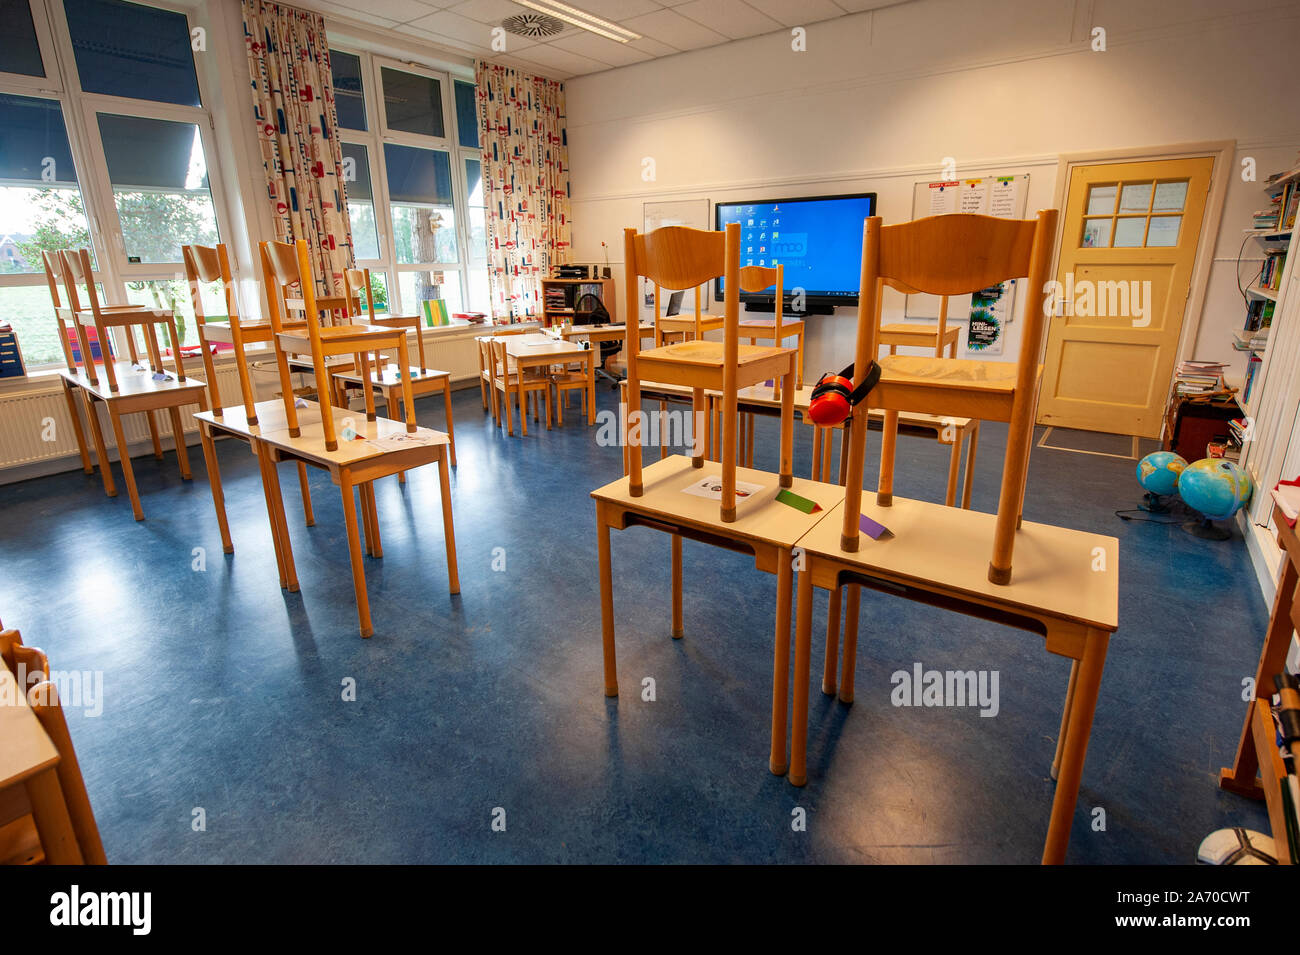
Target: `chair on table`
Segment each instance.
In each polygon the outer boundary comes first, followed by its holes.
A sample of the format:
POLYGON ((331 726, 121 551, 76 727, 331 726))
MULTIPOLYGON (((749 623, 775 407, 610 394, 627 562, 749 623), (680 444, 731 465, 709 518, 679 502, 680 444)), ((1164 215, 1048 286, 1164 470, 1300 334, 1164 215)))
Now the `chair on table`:
MULTIPOLYGON (((315 375, 326 451, 337 451, 338 441, 330 395, 329 376, 326 371, 326 358, 336 355, 356 356, 364 380, 370 378, 368 352, 391 348, 397 350, 399 367, 409 367, 405 330, 353 323, 321 327, 306 241, 300 239, 293 243, 266 241, 259 243, 264 277, 266 284, 277 364, 290 436, 297 437, 301 435, 290 376, 288 355, 310 355, 315 375), (288 311, 298 309, 304 313, 305 329, 289 324, 286 319, 288 311), (286 291, 296 286, 301 299, 291 298, 286 291)), ((416 432, 413 397, 409 376, 403 376, 401 389, 407 433, 416 432)), ((367 421, 376 420, 373 390, 363 389, 367 421)))
MULTIPOLYGON (((909 347, 933 348, 935 358, 941 358, 945 349, 949 352, 948 358, 955 357, 960 334, 960 326, 949 327, 947 322, 948 314, 949 296, 941 296, 939 316, 936 324, 903 322, 879 325, 883 299, 883 295, 877 295, 876 318, 879 329, 878 346, 889 346, 889 355, 896 355, 898 346, 909 347)), ((906 295, 919 294, 918 290, 896 279, 883 277, 880 282, 906 295)))
MULTIPOLYGON (((54 683, 50 682, 50 670, 47 655, 37 648, 24 645, 18 630, 0 631, 0 658, 16 677, 23 677, 18 690, 24 692, 33 711, 60 757, 56 773, 74 835, 84 863, 90 865, 107 865, 101 839, 54 683)), ((0 865, 38 864, 45 861, 45 853, 26 792, 20 785, 0 791, 0 865)))
POLYGON ((546 426, 549 431, 552 425, 551 383, 549 376, 530 369, 521 373, 507 352, 507 343, 499 337, 495 337, 489 344, 492 351, 492 371, 497 409, 497 426, 501 425, 501 415, 503 411, 508 434, 513 436, 513 415, 512 396, 517 394, 521 421, 521 429, 526 428, 523 418, 527 415, 527 401, 532 397, 535 421, 539 419, 539 401, 544 399, 546 411, 546 426))
MULTIPOLYGON (((738 340, 740 273, 740 224, 730 223, 724 232, 703 231, 672 225, 642 235, 634 229, 625 229, 627 315, 636 316, 638 279, 645 277, 659 286, 676 290, 700 286, 720 275, 724 277, 723 343, 699 339, 641 351, 637 327, 629 323, 625 344, 627 367, 627 430, 640 432, 645 415, 641 408, 640 385, 642 379, 692 388, 693 422, 702 422, 707 413, 706 390, 718 391, 722 394, 721 521, 730 522, 736 520, 736 478, 738 389, 770 379, 782 378, 781 399, 780 485, 791 487, 796 352, 775 346, 741 345, 738 340)), ((643 495, 641 434, 636 441, 628 440, 629 492, 634 498, 643 495)), ((703 468, 703 453, 693 456, 693 467, 703 468)), ((696 440, 696 451, 702 451, 701 442, 696 440)))
MULTIPOLYGON (((388 362, 380 352, 369 379, 369 386, 384 396, 388 418, 397 420, 403 385, 408 379, 413 394, 417 397, 440 391, 443 395, 451 467, 456 465, 452 395, 449 372, 429 367, 426 359, 424 325, 421 317, 381 315, 376 313, 369 269, 347 269, 344 273, 345 299, 345 317, 364 320, 368 325, 402 330, 415 329, 419 365, 404 372, 400 365, 388 362)), ((332 377, 338 388, 341 407, 347 407, 347 391, 350 386, 363 387, 361 375, 355 370, 349 371, 335 371, 332 377)), ((399 474, 399 483, 405 483, 405 471, 399 474)))
POLYGON ((803 388, 803 365, 805 322, 799 319, 783 319, 783 300, 784 288, 783 265, 778 264, 774 267, 746 266, 740 270, 742 291, 753 293, 775 288, 775 309, 773 319, 749 318, 739 321, 739 338, 753 344, 762 341, 769 341, 778 346, 788 337, 796 338, 796 387, 803 388))
POLYGON ((863 426, 852 428, 842 545, 850 553, 858 549, 867 406, 886 411, 877 504, 891 505, 898 410, 1008 422, 1008 436, 988 579, 997 585, 1010 583, 1014 540, 1023 504, 1041 367, 1038 360, 1047 320, 1037 294, 1047 279, 1058 210, 1042 210, 1034 220, 1010 220, 971 214, 940 215, 887 227, 874 215, 865 224, 855 370, 860 383, 878 349, 880 279, 893 279, 924 293, 944 296, 967 294, 1011 279, 1027 277, 1020 355, 1015 363, 921 356, 890 355, 879 360, 882 371, 879 383, 853 412, 863 426))

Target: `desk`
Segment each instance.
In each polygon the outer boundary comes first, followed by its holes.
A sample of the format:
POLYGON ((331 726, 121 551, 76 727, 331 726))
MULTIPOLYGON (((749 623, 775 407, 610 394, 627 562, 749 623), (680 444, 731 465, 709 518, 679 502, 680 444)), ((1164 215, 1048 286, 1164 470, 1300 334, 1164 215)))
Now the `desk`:
POLYGON ((616 663, 610 528, 621 530, 640 525, 671 534, 672 610, 672 637, 683 637, 681 541, 683 537, 754 556, 756 569, 777 575, 770 760, 770 771, 779 775, 786 771, 786 741, 793 561, 792 547, 843 500, 844 488, 795 478, 790 490, 821 505, 822 510, 809 515, 774 500, 780 489, 779 475, 737 467, 737 481, 763 485, 763 490, 750 498, 738 500, 735 522, 722 522, 717 501, 681 491, 709 474, 693 467, 689 456, 672 455, 643 468, 643 495, 632 497, 626 476, 590 493, 596 502, 605 694, 610 698, 618 695, 616 663))
POLYGON ((51 864, 82 864, 84 860, 74 832, 57 774, 60 755, 30 707, 13 673, 0 663, 0 791, 19 786, 24 787, 46 859, 51 864))
MULTIPOLYGON (((409 372, 412 392, 415 397, 441 391, 444 399, 446 423, 450 449, 450 462, 452 466, 456 465, 452 395, 449 372, 433 369, 411 368, 409 372)), ((390 363, 380 369, 372 370, 369 386, 384 396, 388 417, 393 420, 398 420, 402 378, 399 365, 390 363)), ((337 383, 340 394, 345 395, 347 386, 361 387, 362 375, 354 369, 349 371, 334 371, 330 377, 337 383)), ((399 475, 399 479, 404 483, 405 475, 399 475)), ((348 407, 345 401, 340 407, 348 407)))
MULTIPOLYGON (((831 590, 849 583, 1040 634, 1048 652, 1070 658, 1072 663, 1053 769, 1058 780, 1042 861, 1056 864, 1064 860, 1110 634, 1118 629, 1118 542, 1115 538, 1026 522, 1017 531, 1015 572, 1009 585, 995 585, 987 580, 987 551, 997 516, 895 497, 891 507, 882 507, 863 497, 863 513, 889 528, 894 536, 874 541, 864 535, 859 552, 841 551, 842 503, 798 541, 807 565, 798 574, 794 689, 791 737, 790 781, 797 786, 806 783, 806 755, 813 587, 831 590)), ((846 639, 844 669, 839 686, 841 698, 852 700, 854 645, 846 639)), ((835 687, 835 644, 828 640, 824 689, 835 687)))
MULTIPOLYGON (((626 334, 625 326, 612 324, 604 325, 584 325, 577 324, 560 328, 560 335, 566 340, 571 340, 577 338, 585 338, 592 342, 619 341, 625 340, 626 334)), ((651 324, 643 323, 638 326, 641 339, 653 338, 656 328, 651 324)))
MULTIPOLYGON (((540 368, 580 361, 587 365, 593 363, 598 350, 583 347, 572 342, 559 341, 543 332, 503 337, 507 357, 513 364, 513 378, 520 410, 523 436, 527 436, 527 419, 522 382, 528 368, 540 368)), ((594 377, 590 375, 587 393, 588 425, 595 424, 595 400, 594 377)), ((511 387, 511 372, 507 370, 507 390, 511 387)), ((509 415, 509 400, 505 407, 509 415)))

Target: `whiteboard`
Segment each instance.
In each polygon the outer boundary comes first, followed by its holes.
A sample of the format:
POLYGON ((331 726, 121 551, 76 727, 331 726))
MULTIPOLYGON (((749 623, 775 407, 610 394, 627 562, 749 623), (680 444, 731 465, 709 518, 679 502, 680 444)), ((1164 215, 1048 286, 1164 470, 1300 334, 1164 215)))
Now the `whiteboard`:
MULTIPOLYGON (((973 213, 1008 218, 1024 218, 1029 184, 1029 174, 1000 174, 989 176, 939 181, 919 181, 914 184, 912 220, 934 215, 957 213, 973 213)), ((904 314, 908 318, 937 320, 940 307, 940 297, 926 294, 907 295, 904 314)), ((968 321, 971 309, 971 295, 949 297, 948 322, 963 324, 968 321)))
MULTIPOLYGON (((709 201, 706 197, 699 199, 645 202, 643 232, 649 232, 665 226, 683 226, 700 230, 711 230, 709 201)), ((643 278, 641 282, 640 297, 642 321, 654 322, 653 295, 653 284, 643 278)), ((681 315, 694 314, 695 290, 685 290, 681 307, 681 315)), ((701 299, 701 311, 707 311, 710 299, 710 286, 704 285, 701 299)), ((666 311, 670 292, 661 290, 661 309, 666 311)))

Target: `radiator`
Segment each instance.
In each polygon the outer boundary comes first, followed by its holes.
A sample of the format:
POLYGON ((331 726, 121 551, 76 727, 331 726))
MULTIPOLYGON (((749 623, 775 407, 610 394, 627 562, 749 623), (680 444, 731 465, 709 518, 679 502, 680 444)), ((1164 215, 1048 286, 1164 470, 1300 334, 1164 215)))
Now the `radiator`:
MULTIPOLYGON (((0 396, 0 470, 78 455, 77 444, 60 381, 56 378, 29 381, 31 389, 0 396)), ((234 365, 226 363, 217 368, 217 383, 224 400, 231 405, 241 402, 238 376, 234 365)), ((149 443, 150 437, 146 415, 134 412, 121 418, 128 444, 149 443)), ((165 448, 171 444, 171 417, 165 410, 156 413, 160 436, 165 448)), ((95 402, 107 446, 113 456, 111 425, 102 403, 95 402)), ((187 435, 197 436, 197 425, 191 414, 199 409, 197 404, 180 409, 187 435)), ((87 429, 86 439, 93 456, 93 441, 87 429)), ((75 397, 79 407, 82 399, 75 397)))

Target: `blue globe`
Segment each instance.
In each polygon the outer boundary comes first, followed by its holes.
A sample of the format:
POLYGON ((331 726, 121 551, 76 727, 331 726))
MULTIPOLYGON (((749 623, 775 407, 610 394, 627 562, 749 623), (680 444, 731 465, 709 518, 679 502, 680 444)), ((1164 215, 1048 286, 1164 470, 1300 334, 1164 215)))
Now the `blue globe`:
POLYGON ((1186 467, 1178 481, 1178 490, 1186 505, 1212 520, 1227 519, 1248 502, 1253 491, 1253 484, 1247 472, 1234 462, 1228 460, 1207 458, 1198 461, 1186 467))
POLYGON ((1159 495, 1168 495, 1173 493, 1178 486, 1180 476, 1188 466, 1186 460, 1172 451, 1156 451, 1147 455, 1138 462, 1136 469, 1137 478, 1141 486, 1149 492, 1159 495))

